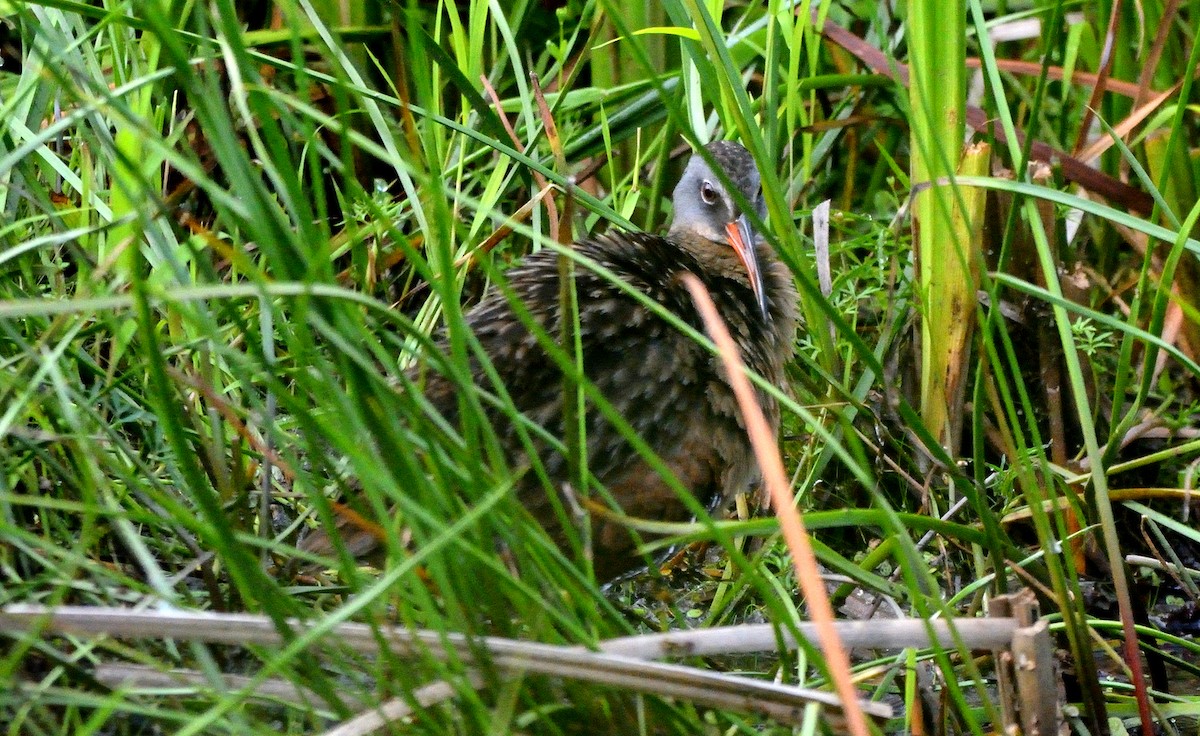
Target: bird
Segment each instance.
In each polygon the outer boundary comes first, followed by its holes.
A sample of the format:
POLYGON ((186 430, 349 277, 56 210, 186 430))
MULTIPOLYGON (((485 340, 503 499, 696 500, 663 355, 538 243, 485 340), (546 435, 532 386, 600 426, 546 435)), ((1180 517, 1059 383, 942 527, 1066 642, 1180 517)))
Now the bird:
MULTIPOLYGON (((704 507, 711 512, 756 481, 759 473, 738 405, 719 358, 627 291, 636 290, 699 332, 704 327, 680 274, 691 273, 707 287, 747 366, 775 386, 783 386, 797 331, 796 292, 791 273, 756 232, 741 204, 749 204, 760 223, 766 219, 760 172, 748 150, 734 141, 716 140, 705 147, 721 178, 703 155, 693 154, 673 192, 674 217, 666 235, 618 230, 579 239, 570 248, 623 281, 626 289, 580 262, 573 270, 578 316, 575 339, 581 351, 583 374, 704 507)), ((550 248, 526 256, 505 272, 509 295, 493 291, 464 313, 465 319, 518 410, 557 439, 564 437, 563 372, 514 309, 513 299, 521 303, 530 318, 561 345, 560 256, 550 248)), ((689 521, 694 515, 668 480, 661 476, 590 401, 584 411, 583 436, 588 468, 627 517, 666 522, 689 521)), ((569 549, 564 517, 571 469, 563 452, 536 438, 533 444, 552 487, 547 489, 534 472, 523 473, 515 491, 520 502, 561 548, 569 549)), ((613 515, 593 515, 590 554, 596 580, 610 581, 633 574, 646 566, 635 535, 613 515)), ((422 372, 424 398, 454 427, 459 420, 458 384, 434 370, 422 372)), ((528 464, 527 451, 509 415, 484 406, 511 467, 528 464)), ((348 549, 361 558, 379 543, 355 524, 338 520, 348 549)), ((781 413, 776 399, 759 388, 756 398, 777 431, 781 413)), ((333 548, 327 535, 319 529, 300 544, 308 552, 329 553, 333 548)), ((477 359, 470 367, 475 386, 494 385, 477 359)))

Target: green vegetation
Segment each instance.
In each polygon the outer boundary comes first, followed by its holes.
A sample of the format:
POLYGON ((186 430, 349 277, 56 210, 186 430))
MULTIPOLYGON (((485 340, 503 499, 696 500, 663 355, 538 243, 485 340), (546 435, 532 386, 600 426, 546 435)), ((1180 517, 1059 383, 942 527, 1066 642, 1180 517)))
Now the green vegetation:
MULTIPOLYGON (((201 3, 178 0, 0 2, 0 603, 262 613, 275 624, 283 644, 203 644, 160 637, 0 635, 0 725, 6 734, 315 733, 438 682, 446 691, 386 733, 791 733, 778 719, 632 688, 495 668, 477 636, 589 647, 628 634, 770 621, 783 634, 808 617, 774 518, 698 522, 676 530, 679 540, 716 542, 655 573, 600 589, 582 551, 555 548, 509 492, 520 467, 510 467, 480 409, 495 396, 468 382, 467 359, 478 347, 461 316, 523 254, 610 227, 663 230, 683 150, 722 136, 741 140, 763 170, 769 241, 798 278, 802 319, 780 445, 822 565, 837 575, 836 607, 855 589, 915 618, 978 617, 990 595, 1034 588, 1070 671, 1065 720, 1075 734, 1154 727, 1194 734, 1200 714, 1200 644, 1183 636, 1190 602, 1195 631, 1200 542, 1191 490, 1200 453, 1200 244, 1197 3, 968 2, 957 16, 946 2, 623 2, 614 0, 201 3), (378 569, 361 568, 342 549, 335 567, 315 575, 302 568, 322 561, 294 549, 302 530, 333 526, 350 487, 389 543, 378 569), (348 620, 436 632, 411 652, 363 656, 322 630, 348 620), (413 365, 459 378, 465 427, 461 433, 429 416, 413 365), (190 684, 119 686, 96 673, 112 662, 195 674, 190 684), (831 200, 830 293, 820 289, 812 209, 831 200), (261 682, 302 687, 299 701, 254 694, 261 682), (309 634, 291 629, 289 617, 314 623, 309 634)), ((984 733, 1001 730, 991 665, 963 648, 857 653, 861 695, 897 706, 881 732, 984 733)), ((817 648, 678 660, 692 666, 833 691, 817 648)), ((834 728, 816 706, 796 716, 802 732, 834 728)))

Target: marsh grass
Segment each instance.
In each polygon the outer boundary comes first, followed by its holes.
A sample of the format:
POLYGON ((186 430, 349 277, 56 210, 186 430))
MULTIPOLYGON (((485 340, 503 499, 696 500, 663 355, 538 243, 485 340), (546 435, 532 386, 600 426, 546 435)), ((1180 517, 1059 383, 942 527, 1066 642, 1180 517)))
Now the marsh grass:
MULTIPOLYGON (((1195 571, 1200 537, 1185 511, 1196 456, 1196 157, 1194 8, 1076 12, 1070 3, 967 5, 964 43, 912 25, 930 14, 838 3, 747 5, 678 0, 626 9, 623 3, 416 3, 74 3, 0 4, 0 602, 258 612, 274 621, 286 644, 276 648, 69 636, 8 636, 0 653, 0 720, 10 733, 317 733, 375 704, 445 682, 443 700, 419 709, 410 729, 433 733, 757 733, 780 727, 765 719, 568 679, 500 676, 480 648, 471 667, 455 654, 365 657, 284 621, 396 623, 415 629, 586 646, 636 632, 766 620, 784 630, 807 617, 773 519, 699 520, 677 538, 717 542, 667 573, 599 588, 582 550, 555 548, 508 491, 518 475, 540 467, 509 467, 481 407, 512 407, 500 386, 471 386, 466 358, 480 352, 461 315, 530 248, 560 248, 548 201, 574 236, 615 227, 663 228, 680 146, 729 135, 743 141, 763 169, 769 240, 798 278, 804 324, 784 401, 783 454, 821 562, 841 579, 835 605, 857 587, 919 617, 977 616, 987 595, 1033 586, 1076 667, 1070 726, 1100 733, 1109 715, 1166 727, 1200 709, 1196 691, 1174 692, 1171 712, 1150 708, 1146 680, 1126 671, 1119 656, 1161 647, 1172 673, 1196 676, 1199 647, 1164 624, 1195 591, 1178 575, 1122 567, 1136 553, 1195 571), (911 155, 933 109, 913 104, 897 75, 914 33, 978 60, 982 113, 998 174, 943 181, 954 198, 987 196, 979 299, 965 311, 976 335, 954 366, 965 382, 959 457, 921 417, 920 291, 909 228, 911 155), (350 487, 389 545, 378 571, 362 569, 344 553, 318 578, 298 574, 297 535, 319 524, 331 529, 350 487), (1108 139, 1096 168, 1106 179, 1082 190, 1069 163, 1031 174, 1032 140, 1071 153, 1108 139), (95 679, 96 667, 116 661, 195 674, 186 686, 111 688, 95 679), (413 365, 458 381, 464 426, 446 427, 428 413, 413 365), (832 292, 818 288, 809 212, 832 199, 832 292), (252 697, 256 681, 295 684, 309 694, 298 703, 252 697), (1095 96, 1105 33, 1114 37, 1109 89, 1095 96), (997 43, 988 34, 1036 19, 1046 31, 997 43), (534 88, 540 85, 556 136, 549 136, 534 88), (1115 580, 1114 607, 1097 606, 1115 580)), ((883 730, 982 734, 998 727, 994 688, 962 647, 862 657, 863 694, 903 706, 883 730)), ((689 662, 814 687, 828 684, 817 649, 689 662)), ((559 359, 588 402, 603 404, 565 351, 559 359)), ((957 151, 945 150, 942 171, 957 172, 957 151)), ((817 708, 802 728, 828 728, 817 708)))

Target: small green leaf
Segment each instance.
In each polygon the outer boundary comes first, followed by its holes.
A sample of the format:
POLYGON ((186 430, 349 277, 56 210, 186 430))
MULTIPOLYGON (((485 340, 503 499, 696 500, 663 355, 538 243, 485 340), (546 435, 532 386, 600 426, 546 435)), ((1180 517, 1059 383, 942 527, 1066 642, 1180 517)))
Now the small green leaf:
MULTIPOLYGON (((634 36, 649 35, 668 35, 680 37, 695 41, 700 41, 699 33, 694 29, 676 26, 656 26, 640 29, 630 34, 634 36)), ((598 50, 612 44, 624 39, 624 36, 619 36, 606 42, 592 47, 593 50, 598 50)))

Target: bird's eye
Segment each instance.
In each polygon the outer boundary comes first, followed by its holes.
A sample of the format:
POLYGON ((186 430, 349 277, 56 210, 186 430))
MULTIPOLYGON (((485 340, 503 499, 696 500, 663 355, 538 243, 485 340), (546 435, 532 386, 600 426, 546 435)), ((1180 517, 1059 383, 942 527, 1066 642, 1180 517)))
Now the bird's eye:
POLYGON ((707 205, 712 205, 717 202, 718 196, 716 188, 708 181, 703 181, 700 190, 700 195, 703 202, 707 205))

